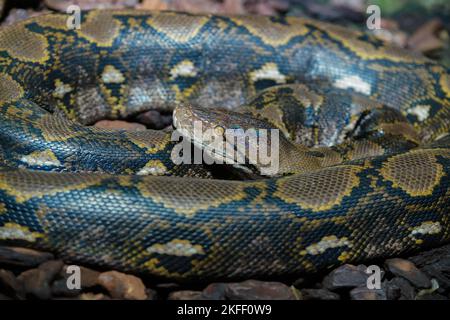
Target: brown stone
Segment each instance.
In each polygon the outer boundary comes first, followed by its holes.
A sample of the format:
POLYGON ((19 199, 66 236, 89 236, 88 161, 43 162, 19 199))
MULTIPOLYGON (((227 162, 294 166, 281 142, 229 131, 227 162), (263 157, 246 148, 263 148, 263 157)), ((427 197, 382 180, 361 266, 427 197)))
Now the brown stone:
POLYGON ((112 299, 108 296, 102 293, 84 293, 76 297, 80 300, 109 300, 112 299))
POLYGON ((338 294, 325 289, 301 289, 300 292, 303 300, 339 300, 340 296, 338 294))
POLYGON ((32 9, 28 9, 12 8, 8 13, 8 14, 5 20, 2 24, 5 25, 9 25, 19 21, 27 19, 33 17, 45 14, 47 14, 51 11, 46 10, 42 10, 38 11, 32 9))
POLYGON ((139 300, 143 300, 147 299, 146 289, 141 279, 140 279, 135 276, 122 273, 115 271, 109 271, 100 274, 98 278, 98 284, 105 288, 109 293, 113 299, 139 300))
POLYGON ((410 49, 424 53, 432 51, 443 48, 444 44, 443 40, 439 38, 438 34, 444 27, 442 21, 437 18, 429 21, 417 29, 414 33, 408 40, 407 45, 410 49))
POLYGON ((43 263, 54 258, 54 257, 51 253, 43 252, 25 248, 0 246, 0 264, 2 264, 20 267, 35 267, 43 263))
POLYGON ((3 300, 12 300, 10 297, 1 293, 0 294, 0 301, 3 300))
POLYGON ((168 10, 169 8, 168 4, 163 0, 143 0, 142 3, 137 6, 139 9, 146 10, 168 10))
POLYGON ((225 300, 225 292, 227 285, 224 283, 213 283, 209 285, 202 291, 202 295, 204 299, 209 300, 225 300))
POLYGON ((369 275, 365 273, 366 267, 362 265, 358 266, 351 265, 349 264, 345 264, 335 269, 328 275, 324 278, 323 283, 324 288, 332 291, 343 288, 353 288, 367 285, 367 279, 369 275))
POLYGON ((140 114, 136 117, 136 121, 147 126, 149 128, 159 130, 172 125, 172 115, 168 115, 162 114, 158 111, 154 110, 150 110, 148 111, 140 114))
POLYGON ((396 258, 385 260, 385 264, 388 270, 393 274, 404 278, 411 282, 415 287, 420 288, 428 288, 431 286, 431 282, 425 273, 420 270, 410 261, 404 259, 396 258))
POLYGON ((45 5, 52 9, 57 10, 62 12, 66 12, 67 8, 71 5, 78 5, 82 10, 101 9, 119 9, 129 7, 133 7, 137 5, 139 1, 137 0, 44 0, 45 5))
POLYGON ((149 288, 146 288, 145 293, 146 291, 147 299, 148 300, 156 300, 158 296, 158 295, 157 291, 153 290, 149 288))
POLYGON ((53 282, 51 286, 51 290, 52 296, 61 297, 74 297, 79 295, 81 290, 82 289, 72 289, 68 287, 67 283, 67 279, 58 279, 53 282))
POLYGON ((411 300, 415 299, 415 294, 416 296, 415 290, 411 283, 405 279, 400 277, 395 277, 385 283, 385 288, 388 299, 411 300))
POLYGON ((439 285, 438 292, 443 293, 449 292, 450 288, 450 245, 446 245, 429 251, 423 252, 416 256, 409 258, 413 263, 431 278, 436 279, 439 285))
POLYGON ((236 283, 229 283, 226 287, 225 294, 228 299, 237 300, 295 300, 295 296, 290 287, 282 283, 278 282, 267 282, 256 280, 247 280, 242 282, 236 283))
POLYGON ((202 292, 201 291, 181 290, 182 291, 177 291, 171 292, 168 296, 168 300, 203 300, 202 292))
POLYGON ((139 123, 136 123, 119 120, 101 120, 94 124, 95 127, 106 129, 119 130, 142 131, 147 129, 145 126, 139 123))
MULTIPOLYGON (((81 288, 84 289, 90 288, 95 286, 98 285, 98 280, 100 273, 100 272, 81 266, 77 266, 80 268, 80 272, 81 276, 80 281, 81 288)), ((61 272, 60 276, 64 278, 68 278, 71 274, 67 273, 67 269, 68 265, 64 266, 61 272)))
POLYGON ((18 276, 18 280, 24 284, 24 288, 26 293, 31 295, 40 299, 47 299, 51 298, 51 289, 50 285, 54 278, 60 271, 63 265, 63 262, 59 260, 52 260, 46 262, 42 264, 37 268, 28 270, 22 273, 18 276))
POLYGON ((380 289, 370 289, 366 287, 357 287, 359 288, 355 288, 350 291, 350 298, 353 300, 387 300, 384 290, 380 289))
POLYGON ((15 276, 11 271, 0 269, 0 292, 10 297, 17 298, 24 298, 24 289, 23 285, 15 276))

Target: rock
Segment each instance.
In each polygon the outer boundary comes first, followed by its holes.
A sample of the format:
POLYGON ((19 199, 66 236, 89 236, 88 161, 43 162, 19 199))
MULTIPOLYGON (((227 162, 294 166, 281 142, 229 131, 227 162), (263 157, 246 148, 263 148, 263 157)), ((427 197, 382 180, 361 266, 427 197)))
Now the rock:
POLYGON ((181 290, 180 285, 177 283, 157 283, 159 284, 155 284, 152 286, 157 292, 159 297, 160 296, 167 296, 172 292, 181 290))
POLYGON ((0 269, 0 292, 10 297, 19 298, 19 299, 24 298, 25 294, 23 285, 15 276, 11 271, 0 269))
POLYGON ((171 292, 168 296, 168 300, 203 300, 202 292, 200 291, 183 290, 181 291, 177 291, 171 292))
POLYGON ((450 244, 445 246, 428 251, 422 253, 414 257, 408 258, 412 262, 431 278, 435 278, 438 282, 439 286, 438 292, 442 293, 446 292, 450 290, 450 244))
POLYGON ((384 288, 386 295, 387 300, 398 300, 401 296, 401 291, 400 287, 395 284, 390 284, 389 281, 385 281, 382 285, 382 288, 384 288))
POLYGON ((98 294, 92 293, 84 293, 78 296, 79 301, 80 300, 109 300, 112 299, 108 296, 102 293, 96 293, 98 294))
POLYGON ((134 123, 125 121, 117 120, 101 120, 94 124, 95 127, 106 129, 120 130, 141 131, 146 130, 145 126, 139 123, 134 123))
POLYGON ((171 126, 172 122, 172 115, 170 114, 166 115, 159 112, 155 110, 150 110, 148 111, 140 114, 136 117, 136 121, 143 124, 152 129, 160 130, 168 126, 171 126))
POLYGON ((410 282, 403 278, 397 277, 385 282, 385 289, 387 296, 389 299, 394 298, 396 298, 400 300, 413 300, 415 297, 415 291, 414 287, 410 284, 410 282), (400 294, 398 294, 398 289, 399 291, 400 294))
POLYGON ((81 266, 77 266, 80 270, 80 288, 69 288, 67 282, 72 274, 73 273, 66 271, 69 266, 65 265, 61 270, 59 274, 60 279, 54 281, 51 287, 52 292, 53 296, 74 297, 79 295, 81 291, 94 287, 98 285, 98 279, 100 272, 81 266))
POLYGON ((236 283, 229 283, 226 287, 225 291, 225 295, 228 299, 237 300, 295 300, 295 296, 292 291, 291 288, 284 284, 279 282, 265 282, 257 280, 247 280, 242 282, 236 283))
MULTIPOLYGON (((289 8, 289 1, 283 0, 258 0, 256 1, 245 1, 245 8, 249 13, 269 16, 267 15, 275 16, 279 14, 279 12, 286 12, 289 8)), ((231 3, 234 0, 230 0, 231 3)))
POLYGON ((301 290, 300 290, 303 300, 338 300, 341 298, 338 294, 325 289, 303 289, 301 290))
POLYGON ((11 298, 1 293, 0 294, 0 301, 3 300, 13 300, 11 298))
POLYGON ((74 297, 79 295, 81 290, 82 289, 72 289, 68 287, 67 283, 67 279, 58 279, 53 282, 51 286, 51 290, 52 296, 74 297))
POLYGON ((174 291, 179 288, 180 288, 180 285, 178 283, 172 282, 168 282, 170 283, 160 283, 155 285, 155 286, 157 289, 158 290, 163 290, 174 291))
POLYGON ((447 300, 449 299, 445 296, 437 293, 428 293, 417 297, 417 300, 447 300))
POLYGON ((366 286, 367 284, 367 279, 369 275, 365 271, 367 266, 361 265, 357 266, 346 264, 335 269, 325 277, 322 283, 325 288, 332 291, 339 289, 346 288, 352 288, 366 286))
POLYGON ((0 264, 21 267, 35 267, 41 264, 55 258, 51 253, 41 252, 34 250, 25 248, 0 246, 0 264))
POLYGON ((46 10, 42 10, 38 11, 30 9, 29 9, 12 8, 9 12, 5 20, 2 24, 3 25, 9 25, 19 21, 27 19, 33 17, 45 14, 47 14, 51 11, 46 10))
POLYGON ((150 289, 151 288, 146 288, 145 293, 146 291, 147 299, 148 300, 156 300, 158 296, 157 291, 150 289))
POLYGON ((417 267, 422 268, 428 265, 438 263, 443 260, 450 258, 450 244, 449 244, 428 251, 424 251, 419 254, 415 256, 410 257, 407 259, 414 263, 417 267))
POLYGON ((431 277, 435 278, 439 284, 439 289, 437 290, 441 293, 448 292, 450 291, 450 259, 446 261, 444 261, 444 260, 439 263, 424 267, 422 270, 431 277))
POLYGON ((445 41, 438 36, 439 32, 444 29, 444 25, 440 19, 436 18, 429 21, 417 29, 414 33, 408 40, 407 45, 410 49, 424 53, 444 48, 445 41))
POLYGON ((319 275, 321 274, 311 274, 306 277, 300 278, 298 278, 294 281, 293 281, 291 285, 296 288, 320 288, 322 287, 321 283, 324 277, 319 275))
POLYGON ((204 299, 209 300, 225 300, 225 296, 226 284, 224 283, 213 283, 209 285, 202 291, 202 295, 204 299))
MULTIPOLYGON (((224 4, 218 1, 200 0, 173 0, 169 2, 169 10, 183 11, 193 13, 218 13, 223 12, 224 8, 224 4)), ((241 1, 239 0, 231 0, 234 1, 241 1)), ((229 0, 223 1, 228 2, 229 0)))
POLYGON ((109 271, 100 274, 98 278, 98 284, 105 288, 109 293, 113 299, 139 300, 143 300, 147 299, 146 289, 141 279, 140 279, 135 276, 122 273, 115 271, 109 271))
POLYGON ((18 276, 18 280, 24 284, 24 288, 26 293, 32 295, 37 298, 45 300, 51 298, 51 291, 50 284, 56 276, 60 271, 63 266, 63 262, 59 260, 52 260, 41 264, 38 268, 32 269, 25 271, 18 276))
POLYGON ((316 16, 320 19, 326 20, 341 21, 362 21, 363 17, 362 12, 358 12, 354 11, 351 7, 347 6, 332 6, 327 3, 321 3, 317 1, 304 1, 304 6, 307 11, 307 16, 316 16))
POLYGON ((65 12, 70 5, 75 5, 79 6, 83 10, 89 10, 98 8, 99 9, 119 9, 129 7, 133 7, 137 5, 139 1, 137 0, 44 0, 45 5, 50 8, 58 11, 65 12))
POLYGON ((369 289, 366 287, 359 287, 352 289, 349 294, 351 299, 354 300, 387 300, 386 294, 385 294, 384 290, 380 289, 369 289))
MULTIPOLYGON (((77 266, 80 268, 80 272, 81 276, 80 281, 81 288, 84 289, 91 288, 97 285, 98 285, 98 280, 100 273, 100 272, 81 266, 77 266)), ((64 278, 65 279, 67 279, 71 274, 67 272, 67 267, 69 266, 64 266, 61 272, 60 276, 64 278)))
POLYGON ((372 30, 371 31, 374 35, 384 41, 389 42, 401 47, 405 47, 407 43, 408 35, 404 32, 400 30, 397 22, 393 20, 387 19, 381 19, 381 28, 372 30))
POLYGON ((163 0, 143 0, 143 2, 136 7, 142 10, 168 10, 169 8, 168 4, 163 0))
POLYGON ((421 271, 410 261, 404 259, 396 258, 392 258, 394 259, 389 259, 385 261, 386 268, 393 274, 397 276, 405 278, 418 288, 428 288, 431 286, 431 282, 427 275, 421 271))

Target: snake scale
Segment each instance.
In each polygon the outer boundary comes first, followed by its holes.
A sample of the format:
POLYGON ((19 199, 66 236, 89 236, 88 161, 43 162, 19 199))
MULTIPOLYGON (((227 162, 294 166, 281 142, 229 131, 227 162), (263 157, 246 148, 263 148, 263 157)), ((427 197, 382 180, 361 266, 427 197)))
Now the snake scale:
POLYGON ((448 70, 431 60, 389 45, 365 34, 305 18, 196 15, 186 13, 133 11, 91 11, 82 13, 80 29, 68 29, 66 15, 54 14, 36 17, 0 29, 0 241, 53 251, 69 261, 170 279, 184 280, 287 276, 314 272, 349 262, 353 263, 413 252, 448 242, 450 238, 450 138, 450 80, 448 70), (187 105, 236 111, 244 104, 253 106, 259 114, 275 120, 287 137, 315 148, 302 152, 305 167, 311 157, 323 159, 321 167, 293 174, 253 180, 200 179, 190 165, 173 165, 169 156, 174 145, 168 133, 161 131, 114 131, 88 126, 101 118, 122 119, 150 109, 172 111, 176 107, 186 117, 187 105), (352 133, 366 104, 393 116, 370 139, 347 150, 352 156, 343 161, 340 147, 347 142, 342 132, 352 133), (403 123, 410 141, 400 149, 384 147, 382 136, 398 137, 396 123, 403 123))

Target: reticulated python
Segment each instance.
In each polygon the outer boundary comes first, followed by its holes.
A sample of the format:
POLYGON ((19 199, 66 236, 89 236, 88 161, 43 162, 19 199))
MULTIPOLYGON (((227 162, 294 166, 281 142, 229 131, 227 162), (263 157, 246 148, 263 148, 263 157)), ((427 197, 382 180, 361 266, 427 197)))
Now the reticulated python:
MULTIPOLYGON (((0 241, 52 250, 68 260, 175 279, 219 278, 295 275, 341 264, 406 253, 446 242, 450 239, 449 202, 450 184, 450 139, 446 135, 450 126, 450 77, 445 68, 425 58, 387 45, 369 36, 308 19, 256 17, 230 17, 134 11, 94 11, 83 14, 81 29, 69 30, 66 25, 67 16, 55 14, 35 18, 0 29, 0 241), (296 174, 257 180, 236 181, 150 175, 197 175, 190 165, 173 165, 169 156, 173 146, 169 134, 161 131, 113 131, 86 126, 102 118, 125 118, 149 109, 172 110, 178 105, 179 118, 187 120, 196 113, 185 104, 199 107, 200 116, 206 107, 234 108, 246 103, 252 111, 247 116, 261 116, 279 127, 286 137, 317 148, 282 154, 297 157, 296 174), (319 168, 309 167, 311 161, 321 162, 319 168)), ((228 119, 244 120, 232 112, 228 119)), ((295 162, 291 159, 282 164, 290 166, 295 162)))

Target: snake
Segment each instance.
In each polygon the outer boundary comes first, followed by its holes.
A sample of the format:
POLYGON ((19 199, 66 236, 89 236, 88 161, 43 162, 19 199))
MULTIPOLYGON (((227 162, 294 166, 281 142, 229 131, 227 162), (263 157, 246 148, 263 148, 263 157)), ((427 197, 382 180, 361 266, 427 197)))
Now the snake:
MULTIPOLYGON (((66 261, 171 280, 190 281, 209 279, 270 278, 311 274, 347 263, 364 263, 387 257, 404 255, 447 243, 450 239, 450 137, 450 81, 448 69, 420 54, 396 47, 366 33, 307 18, 218 15, 123 10, 94 10, 80 13, 78 26, 74 16, 54 13, 24 20, 0 29, 0 242, 51 251, 66 261), (162 130, 114 130, 91 126, 100 119, 129 119, 150 109, 174 114, 174 125, 198 147, 202 147, 187 127, 196 119, 220 133, 226 128, 278 128, 280 144, 279 173, 241 179, 215 178, 207 166, 173 162, 171 157, 183 139, 173 139, 173 132, 162 130)), ((262 169, 258 162, 252 171, 262 169)))

